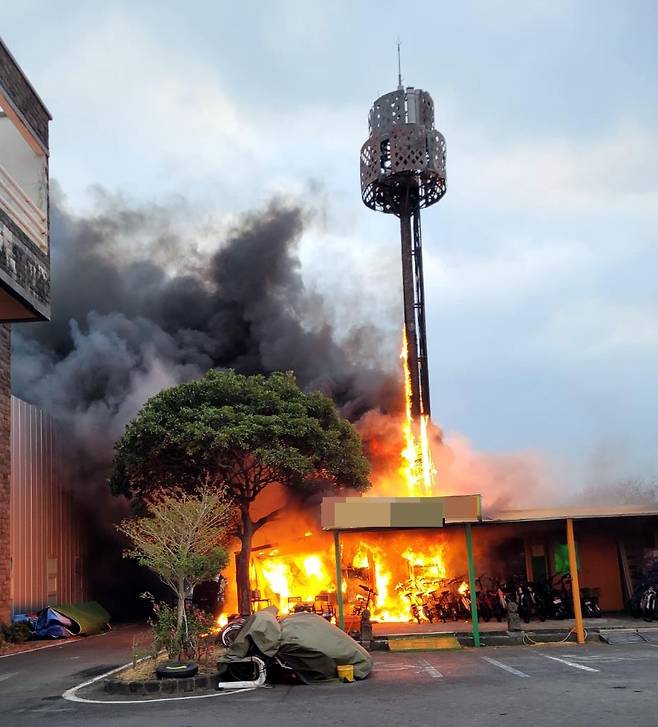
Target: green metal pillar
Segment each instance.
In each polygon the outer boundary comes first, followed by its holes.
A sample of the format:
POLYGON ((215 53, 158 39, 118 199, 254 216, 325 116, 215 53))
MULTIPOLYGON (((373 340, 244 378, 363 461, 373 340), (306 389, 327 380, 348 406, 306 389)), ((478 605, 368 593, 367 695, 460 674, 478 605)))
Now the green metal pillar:
POLYGON ((335 553, 336 575, 337 601, 338 613, 338 624, 339 628, 344 629, 344 614, 343 603, 342 584, 341 561, 340 534, 340 530, 334 530, 334 537, 335 553))
POLYGON ((471 602, 472 624, 474 647, 480 647, 480 636, 477 606, 477 598, 473 555, 471 525, 470 523, 465 523, 465 529, 469 583, 471 602))

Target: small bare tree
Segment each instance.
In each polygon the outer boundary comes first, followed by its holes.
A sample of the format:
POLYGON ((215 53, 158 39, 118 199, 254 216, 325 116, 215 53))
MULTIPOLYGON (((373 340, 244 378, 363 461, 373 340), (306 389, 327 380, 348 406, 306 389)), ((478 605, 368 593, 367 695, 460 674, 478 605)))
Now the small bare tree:
POLYGON ((225 493, 207 484, 190 494, 185 492, 163 493, 147 505, 147 516, 124 519, 116 528, 130 539, 133 547, 123 553, 125 557, 132 557, 151 570, 175 593, 177 601, 176 635, 180 644, 187 624, 185 609, 185 595, 188 590, 217 574, 227 564, 228 556, 225 546, 235 517, 235 509, 225 493))

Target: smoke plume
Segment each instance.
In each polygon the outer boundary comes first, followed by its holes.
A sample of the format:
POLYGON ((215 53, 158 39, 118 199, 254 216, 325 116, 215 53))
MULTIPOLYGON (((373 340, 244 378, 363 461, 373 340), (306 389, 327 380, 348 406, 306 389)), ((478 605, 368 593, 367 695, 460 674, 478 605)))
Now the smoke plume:
MULTIPOLYGON (((394 372, 372 365, 379 360, 376 329, 356 324, 339 332, 332 326, 332 306, 304 285, 298 251, 300 241, 313 223, 313 212, 294 200, 274 199, 262 208, 215 227, 199 219, 181 202, 167 206, 127 204, 123 199, 99 191, 96 212, 88 215, 74 215, 55 194, 51 206, 51 235, 53 295, 51 323, 15 325, 13 339, 13 390, 16 395, 45 409, 69 431, 65 444, 66 477, 93 527, 96 558, 104 551, 118 551, 111 525, 126 512, 126 502, 110 496, 105 483, 110 469, 113 444, 146 400, 163 388, 199 376, 211 368, 233 368, 242 373, 292 370, 303 389, 319 389, 331 396, 362 434, 378 493, 400 494, 398 473, 403 392, 395 360, 389 363, 394 372)), ((492 457, 474 454, 463 439, 445 445, 440 431, 434 430, 433 449, 443 494, 482 492, 491 507, 514 503, 543 487, 541 469, 536 459, 524 456, 492 457)))
POLYGON ((364 354, 364 345, 374 337, 354 326, 339 341, 322 300, 304 287, 297 248, 313 214, 295 201, 278 199, 217 229, 198 221, 184 204, 132 206, 118 198, 99 192, 97 213, 78 217, 55 197, 51 205, 51 237, 53 294, 51 323, 15 325, 13 335, 12 381, 14 394, 47 410, 65 429, 65 476, 85 513, 84 520, 93 522, 95 551, 118 550, 112 524, 126 512, 126 503, 110 496, 105 483, 110 469, 113 444, 147 399, 165 387, 199 376, 212 367, 233 368, 242 373, 293 370, 303 389, 320 389, 335 399, 345 415, 353 420, 372 407, 397 406, 398 388, 391 376, 367 364, 378 357, 364 354))
MULTIPOLYGON (((96 213, 81 216, 71 213, 56 193, 51 205, 53 312, 51 323, 15 326, 13 341, 13 388, 16 395, 42 407, 70 430, 67 459, 71 483, 104 490, 114 442, 149 397, 165 387, 199 376, 212 367, 230 367, 244 373, 292 370, 303 389, 319 388, 332 397, 362 435, 381 492, 386 490, 386 481, 397 484, 400 444, 401 384, 397 374, 372 365, 382 360, 378 353, 376 328, 355 325, 338 333, 331 324, 331 305, 305 286, 297 249, 313 220, 313 212, 294 200, 277 199, 220 227, 206 224, 182 203, 133 206, 121 198, 98 191, 96 213)), ((492 456, 474 454, 463 438, 445 446, 440 431, 435 429, 433 447, 443 493, 486 491, 489 505, 502 505, 543 488, 539 459, 528 455, 492 456)))

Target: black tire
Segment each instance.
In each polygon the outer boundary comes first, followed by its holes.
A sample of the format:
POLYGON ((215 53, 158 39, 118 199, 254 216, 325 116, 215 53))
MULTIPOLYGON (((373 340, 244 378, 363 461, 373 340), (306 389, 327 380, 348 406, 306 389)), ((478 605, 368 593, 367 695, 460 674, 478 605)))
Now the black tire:
POLYGON ((172 662, 174 661, 161 665, 156 668, 156 674, 159 679, 176 678, 187 678, 194 677, 198 671, 198 665, 191 662, 172 662))

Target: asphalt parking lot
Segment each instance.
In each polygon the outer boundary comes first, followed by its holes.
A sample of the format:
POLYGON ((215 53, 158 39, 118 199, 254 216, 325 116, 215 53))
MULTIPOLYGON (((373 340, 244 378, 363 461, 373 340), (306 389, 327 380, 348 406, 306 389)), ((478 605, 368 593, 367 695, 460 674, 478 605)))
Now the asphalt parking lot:
MULTIPOLYGON (((127 704, 70 702, 60 696, 65 690, 128 660, 133 633, 127 630, 104 637, 0 660, 0 724, 10 726, 118 725, 122 727, 150 725, 215 726, 322 727, 340 725, 376 726, 387 725, 490 725, 504 720, 504 725, 589 725, 656 725, 656 684, 658 680, 658 647, 651 644, 518 647, 483 648, 449 652, 376 653, 373 676, 363 683, 304 687, 279 686, 242 693, 176 701, 127 704)), ((80 695, 94 698, 90 690, 81 690, 80 695)))

